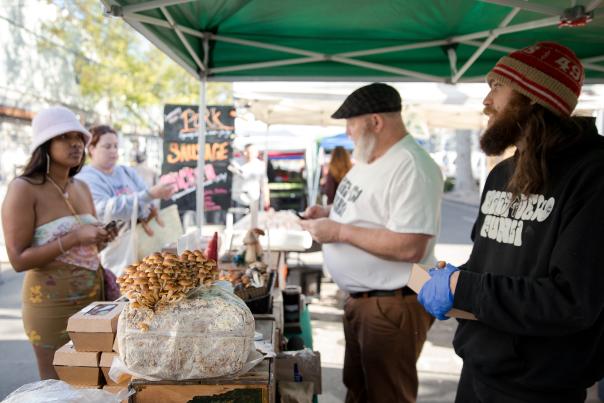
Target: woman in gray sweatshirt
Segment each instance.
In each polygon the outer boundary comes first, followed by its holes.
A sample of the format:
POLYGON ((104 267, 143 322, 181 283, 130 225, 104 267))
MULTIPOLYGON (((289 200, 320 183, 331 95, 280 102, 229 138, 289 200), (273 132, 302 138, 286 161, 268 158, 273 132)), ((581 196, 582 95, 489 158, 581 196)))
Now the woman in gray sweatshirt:
POLYGON ((121 220, 129 223, 135 199, 138 199, 138 219, 145 222, 156 216, 157 210, 152 201, 156 199, 165 199, 170 197, 174 191, 171 185, 165 184, 158 184, 152 187, 148 188, 133 168, 117 164, 118 158, 118 138, 115 130, 107 125, 99 125, 88 129, 92 135, 88 148, 91 160, 90 164, 83 167, 81 171, 76 177, 88 184, 93 197, 97 215, 102 220, 107 217, 111 220, 121 220), (110 211, 106 211, 109 207, 110 211))

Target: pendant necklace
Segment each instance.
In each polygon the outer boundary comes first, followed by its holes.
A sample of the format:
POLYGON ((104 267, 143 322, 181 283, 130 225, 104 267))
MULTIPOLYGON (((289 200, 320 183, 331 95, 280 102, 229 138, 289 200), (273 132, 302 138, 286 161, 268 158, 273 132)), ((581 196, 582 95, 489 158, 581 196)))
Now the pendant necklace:
POLYGON ((46 175, 46 176, 48 179, 59 191, 64 199, 67 200, 69 197, 69 195, 67 191, 67 187, 69 183, 68 181, 64 189, 53 180, 50 176, 51 175, 46 175))

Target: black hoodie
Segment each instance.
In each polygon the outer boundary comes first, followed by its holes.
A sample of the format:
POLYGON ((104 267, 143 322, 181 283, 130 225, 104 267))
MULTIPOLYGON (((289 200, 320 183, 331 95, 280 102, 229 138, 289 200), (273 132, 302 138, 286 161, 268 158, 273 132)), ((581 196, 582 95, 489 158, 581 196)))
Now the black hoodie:
POLYGON ((604 374, 604 139, 598 134, 592 119, 582 119, 583 135, 580 141, 551 159, 547 189, 543 192, 514 202, 506 187, 514 167, 515 157, 510 158, 497 165, 489 175, 481 198, 480 211, 472 233, 474 245, 469 261, 462 267, 454 298, 454 307, 474 313, 478 321, 460 320, 453 343, 457 354, 472 368, 479 381, 512 396, 532 402, 572 402, 604 374))

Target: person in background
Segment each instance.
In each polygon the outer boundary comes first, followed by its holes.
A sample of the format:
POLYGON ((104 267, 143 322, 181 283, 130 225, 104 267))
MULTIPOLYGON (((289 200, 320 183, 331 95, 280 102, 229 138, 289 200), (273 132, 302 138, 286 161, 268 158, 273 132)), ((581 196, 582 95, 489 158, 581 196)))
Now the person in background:
POLYGON ((323 188, 324 193, 327 197, 327 205, 333 204, 337 188, 341 181, 349 170, 351 169, 352 165, 349 154, 345 148, 341 146, 337 146, 332 151, 328 168, 328 172, 325 179, 324 190, 323 188))
POLYGON ((99 268, 98 248, 115 238, 116 232, 104 230, 97 221, 92 197, 86 184, 74 178, 83 165, 85 146, 92 134, 85 130, 72 112, 65 107, 52 107, 39 112, 33 119, 32 155, 22 174, 10 183, 2 208, 2 222, 8 256, 15 271, 25 273, 22 291, 22 316, 25 333, 33 346, 41 379, 58 379, 52 364, 55 351, 70 340, 66 330, 68 318, 92 302, 102 298, 102 272, 99 268))
POLYGON ((267 179, 269 183, 272 183, 276 181, 277 180, 277 176, 276 171, 273 164, 271 160, 269 159, 267 162, 267 171, 266 169, 267 175, 267 179))
POLYGON ((258 202, 262 197, 262 207, 267 211, 270 207, 270 195, 265 163, 258 158, 259 153, 255 145, 251 144, 246 144, 243 153, 245 159, 245 163, 241 165, 231 162, 229 168, 233 174, 232 198, 237 207, 248 207, 254 202, 258 202))
POLYGON ((456 353, 464 360, 455 402, 573 403, 585 402, 586 389, 604 376, 604 270, 600 268, 604 241, 604 180, 604 140, 598 133, 593 118, 572 117, 584 80, 583 66, 572 50, 556 43, 542 42, 502 57, 487 75, 490 91, 483 102, 489 119, 487 128, 480 140, 481 149, 488 155, 501 155, 508 147, 515 146, 515 154, 494 167, 487 178, 481 199, 479 214, 472 231, 473 247, 469 260, 458 268, 448 264, 444 269, 430 269, 431 278, 420 290, 419 299, 429 312, 441 320, 452 307, 473 313, 477 320, 460 320, 453 342, 456 353))
MULTIPOLYGON (((92 136, 88 149, 90 156, 90 164, 83 167, 77 178, 88 184, 92 194, 98 216, 102 218, 108 216, 113 220, 121 220, 129 224, 136 195, 138 202, 138 216, 140 221, 145 223, 157 217, 158 211, 156 206, 151 202, 155 199, 168 199, 174 192, 173 186, 166 184, 158 184, 148 188, 144 182, 133 168, 117 164, 118 158, 118 138, 115 130, 107 125, 100 125, 89 128, 92 136), (110 212, 106 211, 109 206, 110 212)), ((145 226, 145 230, 151 237, 153 233, 150 228, 145 226)))
POLYGON ((439 167, 406 130, 401 116, 402 102, 397 90, 387 84, 375 83, 360 88, 350 94, 331 118, 346 119, 346 131, 355 144, 354 154, 355 164, 338 186, 333 205, 327 206, 310 206, 305 213, 307 220, 301 220, 300 225, 309 231, 316 241, 323 244, 325 266, 339 287, 350 294, 345 304, 343 321, 346 342, 343 375, 344 384, 347 388, 346 402, 415 402, 418 389, 416 363, 433 319, 419 304, 415 293, 407 285, 412 263, 435 264, 434 249, 440 224, 440 208, 444 182, 439 167))

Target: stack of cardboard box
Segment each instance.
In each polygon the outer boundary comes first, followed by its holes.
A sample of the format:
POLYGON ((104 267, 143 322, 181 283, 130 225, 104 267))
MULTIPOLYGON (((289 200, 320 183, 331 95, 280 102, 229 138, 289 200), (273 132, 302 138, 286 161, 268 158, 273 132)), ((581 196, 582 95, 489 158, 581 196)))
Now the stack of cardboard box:
POLYGON ((117 384, 110 379, 108 375, 112 360, 117 354, 117 343, 116 335, 118 319, 120 314, 126 303, 122 302, 104 302, 98 301, 92 303, 69 318, 67 328, 71 341, 55 352, 53 364, 60 379, 76 387, 101 388, 114 392, 128 387, 129 379, 124 379, 122 383, 117 384))
POLYGON ((100 388, 101 384, 99 362, 99 352, 79 352, 75 350, 72 341, 58 349, 55 353, 53 364, 60 379, 75 386, 81 386, 95 388, 100 388))

